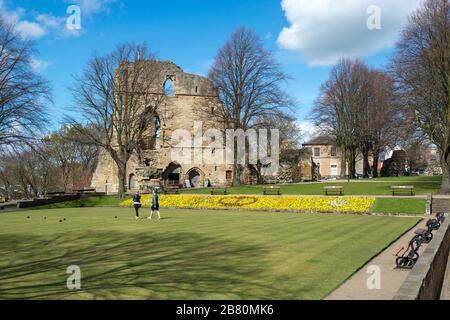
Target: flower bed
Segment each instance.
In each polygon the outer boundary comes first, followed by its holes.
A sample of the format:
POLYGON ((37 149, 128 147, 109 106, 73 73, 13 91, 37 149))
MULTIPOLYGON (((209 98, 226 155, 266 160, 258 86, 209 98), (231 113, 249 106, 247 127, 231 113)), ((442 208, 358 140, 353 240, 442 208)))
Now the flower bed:
MULTIPOLYGON (((323 197, 301 196, 288 196, 284 197, 268 196, 218 196, 182 195, 160 195, 160 206, 164 207, 181 208, 220 209, 243 209, 292 211, 319 212, 340 212, 363 213, 369 212, 375 201, 375 198, 369 197, 323 197)), ((151 207, 151 196, 142 196, 143 207, 151 207)), ((121 203, 121 206, 132 206, 134 202, 130 199, 121 203)))

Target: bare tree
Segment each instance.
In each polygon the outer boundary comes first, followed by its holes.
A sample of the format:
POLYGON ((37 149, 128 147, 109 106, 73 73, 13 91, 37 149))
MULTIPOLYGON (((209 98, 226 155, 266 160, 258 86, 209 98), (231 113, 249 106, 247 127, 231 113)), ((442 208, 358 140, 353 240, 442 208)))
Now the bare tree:
POLYGON ((427 135, 430 141, 436 145, 440 153, 443 176, 441 188, 441 193, 446 194, 450 193, 450 5, 449 0, 427 0, 409 19, 409 23, 402 33, 401 38, 397 44, 392 70, 397 84, 397 91, 407 112, 411 117, 414 124, 427 135))
MULTIPOLYGON (((292 101, 288 95, 281 87, 289 78, 281 69, 280 65, 275 59, 272 53, 265 49, 258 35, 252 30, 241 28, 233 33, 230 40, 218 51, 215 61, 209 73, 209 77, 217 89, 220 103, 215 115, 224 128, 248 130, 255 125, 255 120, 264 115, 276 115, 279 111, 292 106, 292 101)), ((238 162, 234 161, 233 185, 241 185, 241 180, 242 167, 238 162)))
MULTIPOLYGON (((371 171, 373 177, 379 177, 378 164, 380 158, 380 154, 388 147, 396 144, 396 130, 398 123, 400 114, 396 97, 394 91, 394 84, 393 79, 389 77, 386 73, 378 70, 370 70, 370 93, 368 111, 366 115, 368 121, 363 121, 363 124, 368 125, 366 129, 368 133, 370 150, 373 156, 373 163, 371 171)), ((366 166, 368 166, 368 153, 365 157, 366 166)))
POLYGON ((16 32, 13 25, 6 23, 0 15, 0 147, 4 146, 8 144, 13 144, 36 137, 36 133, 41 130, 46 119, 46 115, 44 109, 45 103, 51 101, 49 85, 43 78, 33 71, 32 66, 32 58, 33 48, 31 43, 23 40, 18 32, 16 32))
MULTIPOLYGON (((279 135, 280 151, 279 160, 281 165, 289 166, 292 170, 292 177, 294 181, 298 180, 300 172, 297 170, 300 162, 300 151, 301 147, 300 143, 302 135, 301 129, 297 122, 296 118, 280 109, 279 113, 260 116, 255 121, 253 128, 256 129, 264 129, 268 131, 273 128, 279 128, 279 135)), ((262 174, 262 163, 259 161, 256 167, 258 174, 258 183, 265 183, 262 174)), ((269 142, 271 143, 271 137, 269 137, 269 142)))
POLYGON ((319 96, 315 103, 312 115, 313 122, 319 127, 323 134, 333 137, 337 145, 342 149, 344 153, 341 176, 346 176, 347 160, 349 164, 349 176, 353 178, 356 176, 356 160, 358 149, 361 144, 361 124, 363 120, 363 114, 368 110, 369 89, 370 85, 369 80, 369 70, 365 63, 359 60, 342 59, 332 70, 329 79, 321 87, 319 96))
POLYGON ((60 177, 58 185, 59 190, 63 190, 67 192, 71 190, 74 183, 83 177, 91 175, 94 170, 98 154, 99 147, 83 140, 76 129, 66 126, 48 136, 42 138, 42 156, 50 160, 55 168, 55 173, 60 177))
POLYGON ((52 163, 43 151, 42 144, 38 142, 31 146, 12 148, 0 156, 0 182, 5 189, 7 197, 24 198, 31 198, 39 196, 46 195, 51 188, 56 185, 58 179, 52 163))
POLYGON ((119 196, 124 198, 126 191, 126 183, 127 165, 132 154, 138 150, 141 141, 145 135, 150 122, 154 120, 154 115, 164 96, 163 85, 159 86, 162 72, 160 65, 149 51, 146 45, 125 44, 117 47, 115 51, 104 56, 94 56, 83 72, 82 76, 76 78, 77 85, 72 89, 77 110, 81 118, 70 117, 70 121, 83 137, 107 151, 118 166, 119 196))

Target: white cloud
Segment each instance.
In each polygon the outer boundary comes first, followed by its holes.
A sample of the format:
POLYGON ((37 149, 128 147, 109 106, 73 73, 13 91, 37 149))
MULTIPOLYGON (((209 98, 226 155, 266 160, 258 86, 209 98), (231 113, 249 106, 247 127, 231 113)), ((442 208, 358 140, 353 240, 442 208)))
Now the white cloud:
POLYGON ((117 1, 118 0, 65 0, 65 2, 72 5, 74 4, 80 6, 81 12, 82 15, 89 16, 103 11, 107 11, 109 5, 117 1))
POLYGON ((37 21, 42 24, 45 28, 57 28, 61 26, 64 23, 65 19, 66 18, 60 17, 56 17, 51 14, 47 14, 40 14, 36 17, 36 21, 37 21))
POLYGON ((16 29, 20 34, 23 38, 30 39, 39 38, 43 36, 47 33, 45 29, 37 23, 25 20, 17 23, 15 27, 16 27, 16 29))
POLYGON ((407 17, 419 6, 423 0, 287 0, 282 0, 281 4, 290 26, 283 29, 279 35, 278 42, 282 48, 300 53, 309 66, 322 66, 335 64, 342 57, 363 57, 373 54, 393 45, 401 28, 406 22, 407 17), (381 30, 369 30, 366 23, 370 16, 366 10, 373 5, 379 6, 381 10, 381 30))
POLYGON ((30 63, 30 64, 32 68, 35 72, 41 72, 48 68, 51 64, 49 61, 34 59, 32 59, 30 63))
MULTIPOLYGON (((0 0, 0 14, 5 18, 7 22, 15 26, 16 30, 19 31, 22 37, 28 39, 36 39, 51 34, 55 35, 58 38, 62 38, 81 35, 84 32, 81 30, 70 30, 66 28, 66 24, 67 16, 56 16, 51 13, 38 13, 31 16, 22 8, 9 9, 7 5, 11 1, 0 0)), ((109 5, 118 1, 119 0, 64 0, 69 5, 75 4, 80 6, 82 17, 89 17, 95 14, 109 10, 109 5)))
POLYGON ((297 124, 299 127, 301 131, 302 137, 302 139, 301 144, 305 143, 315 137, 319 134, 319 130, 317 126, 312 123, 313 122, 306 120, 302 120, 304 121, 298 121, 297 124))

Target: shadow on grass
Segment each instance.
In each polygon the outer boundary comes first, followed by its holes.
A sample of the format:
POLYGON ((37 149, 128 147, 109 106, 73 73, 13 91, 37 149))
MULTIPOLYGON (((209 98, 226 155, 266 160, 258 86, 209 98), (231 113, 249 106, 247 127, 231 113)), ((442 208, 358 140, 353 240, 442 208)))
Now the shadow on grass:
POLYGON ((223 299, 233 298, 240 299, 270 299, 278 292, 274 287, 265 284, 261 276, 264 264, 260 262, 266 253, 263 248, 232 241, 221 241, 192 233, 148 234, 131 234, 116 232, 84 232, 76 235, 72 234, 61 235, 51 238, 21 235, 0 235, 0 242, 0 299, 223 299), (82 278, 82 290, 74 292, 66 289, 66 268, 71 265, 76 265, 81 268, 82 278))

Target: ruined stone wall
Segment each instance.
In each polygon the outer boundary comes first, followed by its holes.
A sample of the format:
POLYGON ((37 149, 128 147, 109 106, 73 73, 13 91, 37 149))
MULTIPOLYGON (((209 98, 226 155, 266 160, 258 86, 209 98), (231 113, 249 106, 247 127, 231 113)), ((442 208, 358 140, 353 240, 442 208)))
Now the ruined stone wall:
MULTIPOLYGON (((181 68, 170 62, 159 62, 160 79, 154 82, 155 100, 163 96, 163 100, 158 103, 157 115, 160 125, 159 135, 153 148, 132 155, 127 168, 128 187, 130 191, 139 190, 145 190, 154 185, 164 178, 164 174, 170 165, 175 163, 179 167, 180 179, 180 184, 184 184, 185 180, 189 180, 190 173, 194 171, 197 183, 203 185, 206 178, 214 184, 226 183, 226 170, 232 170, 232 166, 218 165, 206 165, 201 163, 181 164, 173 153, 181 150, 171 143, 173 133, 177 130, 187 130, 194 136, 194 122, 204 121, 204 130, 218 125, 214 118, 214 114, 218 104, 217 94, 211 82, 207 79, 200 76, 184 73, 181 68), (173 85, 173 96, 164 96, 164 85, 167 81, 171 81, 173 85)), ((117 166, 106 151, 102 150, 99 157, 98 165, 92 180, 92 185, 98 192, 118 193, 117 166)), ((149 139, 156 128, 155 122, 148 123, 149 139)), ((219 152, 205 146, 200 151, 207 156, 213 152, 219 152)), ((191 149, 192 154, 199 150, 191 149)))

